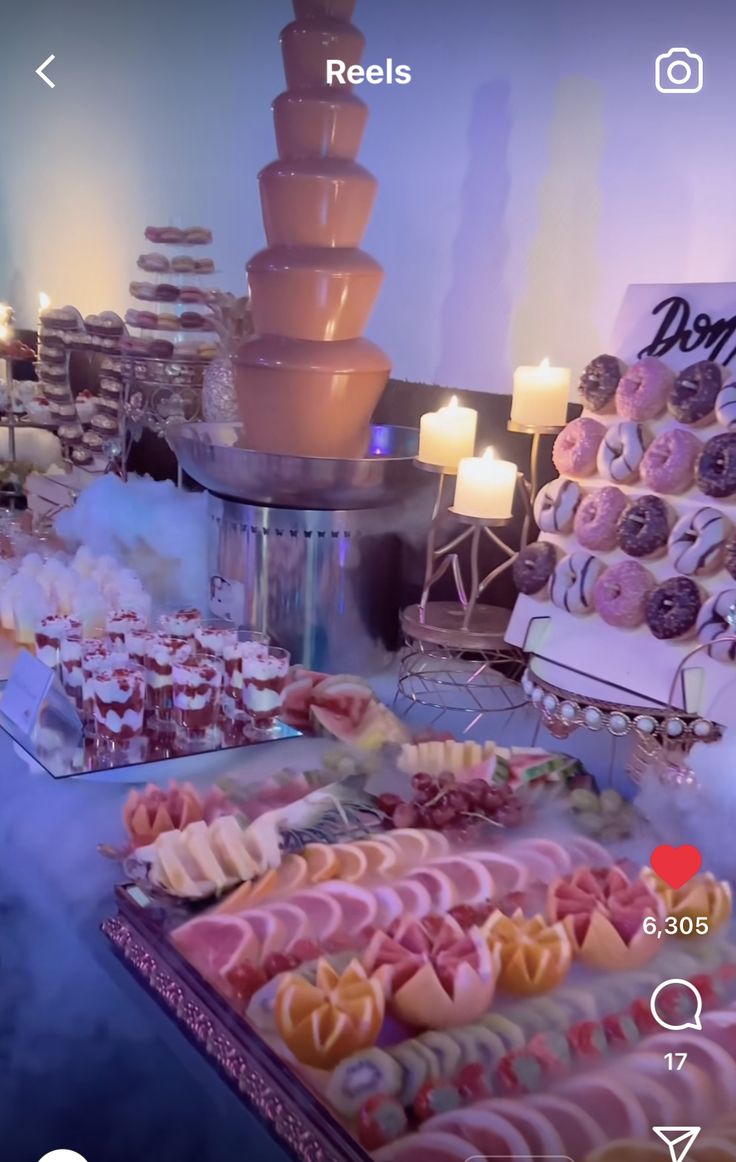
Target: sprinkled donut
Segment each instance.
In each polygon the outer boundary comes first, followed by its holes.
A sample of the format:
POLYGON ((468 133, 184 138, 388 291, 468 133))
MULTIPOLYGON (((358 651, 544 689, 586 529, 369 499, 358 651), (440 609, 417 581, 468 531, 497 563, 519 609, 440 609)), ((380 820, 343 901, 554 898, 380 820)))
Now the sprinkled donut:
POLYGON ((512 575, 518 591, 526 595, 535 595, 544 590, 554 571, 557 561, 557 551, 554 545, 548 542, 536 542, 521 550, 515 560, 512 567, 512 575))
POLYGON ((697 585, 690 577, 670 578, 654 588, 645 598, 645 620, 652 634, 660 640, 670 640, 688 635, 695 628, 701 604, 700 592, 697 585))
POLYGON ((594 608, 594 587, 606 567, 596 557, 584 552, 575 552, 563 558, 556 566, 551 583, 550 596, 555 605, 571 614, 582 615, 591 613, 594 608))
POLYGON ((582 491, 576 481, 559 478, 543 486, 538 492, 534 502, 534 518, 540 530, 549 533, 567 533, 572 529, 574 516, 581 499, 582 491))
POLYGON ((647 495, 632 502, 619 519, 617 534, 618 545, 627 555, 638 558, 655 556, 663 550, 667 544, 670 530, 669 514, 665 503, 659 496, 647 495))
POLYGON ((595 472, 598 448, 605 433, 605 427, 596 420, 586 417, 579 417, 571 422, 559 433, 554 442, 552 456, 554 464, 560 474, 567 476, 589 476, 595 472))
POLYGON ((698 486, 706 495, 718 498, 730 497, 736 490, 736 433, 728 432, 712 437, 701 450, 695 465, 695 479, 698 486))
POLYGON ((633 364, 621 379, 616 392, 616 408, 620 417, 639 422, 654 419, 664 411, 670 391, 674 382, 674 374, 661 360, 648 356, 633 364))
POLYGON ((715 361, 703 360, 691 365, 678 374, 670 392, 667 405, 669 411, 679 422, 690 425, 699 423, 713 416, 717 398, 722 386, 723 378, 720 366, 715 361))
POLYGON ((613 410, 613 402, 619 382, 625 371, 625 365, 616 357, 603 353, 591 361, 582 373, 578 389, 586 407, 590 410, 597 413, 613 410))
POLYGON ((644 454, 640 467, 641 478, 648 487, 657 492, 675 494, 685 491, 692 483, 695 470, 695 464, 703 446, 694 434, 688 430, 675 428, 664 432, 657 436, 644 454))
POLYGON ((697 509, 694 513, 683 516, 676 524, 670 536, 668 549, 670 558, 677 572, 689 576, 710 574, 718 570, 723 563, 729 527, 729 523, 725 516, 716 508, 705 506, 697 509))
POLYGON ((581 545, 590 550, 606 552, 615 548, 617 543, 617 530, 618 522, 627 505, 627 499, 621 490, 613 486, 607 486, 590 493, 582 500, 575 516, 574 525, 575 534, 581 545))
POLYGON ((655 585, 655 580, 651 572, 638 562, 633 560, 618 563, 608 568, 597 581, 594 590, 594 602, 596 611, 606 623, 617 628, 635 628, 644 623, 646 597, 655 585))
POLYGON ((707 651, 709 656, 720 662, 736 662, 736 638, 731 637, 730 640, 720 641, 714 640, 725 635, 733 635, 734 631, 729 621, 729 617, 733 617, 736 612, 736 589, 729 588, 710 598, 703 606, 697 619, 696 632, 700 643, 713 643, 707 651))
POLYGON ((640 465, 646 449, 652 440, 644 425, 629 420, 617 422, 609 426, 599 447, 597 457, 598 472, 615 483, 626 483, 638 478, 640 465))
POLYGON ((736 428, 736 381, 725 385, 720 391, 716 400, 715 411, 718 423, 727 428, 736 428))

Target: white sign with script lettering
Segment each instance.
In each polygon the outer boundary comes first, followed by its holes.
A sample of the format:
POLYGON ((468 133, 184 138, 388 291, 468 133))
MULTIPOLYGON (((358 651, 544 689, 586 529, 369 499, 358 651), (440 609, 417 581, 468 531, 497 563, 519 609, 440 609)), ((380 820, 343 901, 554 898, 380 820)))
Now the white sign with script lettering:
POLYGON ((700 360, 711 360, 731 368, 736 376, 736 283, 666 284, 631 284, 626 291, 614 328, 610 351, 629 364, 645 356, 660 357, 676 371, 700 360))

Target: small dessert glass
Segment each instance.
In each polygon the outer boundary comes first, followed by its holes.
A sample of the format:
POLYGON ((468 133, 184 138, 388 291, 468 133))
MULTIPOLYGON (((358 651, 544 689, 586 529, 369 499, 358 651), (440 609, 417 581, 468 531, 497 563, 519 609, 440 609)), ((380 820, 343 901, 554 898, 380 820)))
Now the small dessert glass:
POLYGON ((243 724, 249 720, 243 707, 243 666, 244 660, 267 657, 270 639, 265 633, 240 627, 236 632, 236 640, 226 644, 223 653, 225 672, 222 705, 224 715, 229 719, 243 724))
POLYGON ((61 681, 64 690, 80 711, 83 704, 83 640, 80 626, 78 630, 72 629, 66 637, 61 640, 59 649, 61 681))
POLYGON ((90 724, 94 718, 94 691, 92 683, 94 677, 99 670, 114 668, 128 663, 129 659, 124 651, 117 650, 106 642, 95 639, 83 639, 81 645, 82 692, 84 716, 90 724))
POLYGON ((114 645, 125 645, 127 633, 137 630, 141 631, 146 629, 147 625, 146 619, 137 611, 133 609, 119 609, 109 614, 106 620, 106 632, 109 639, 114 645))
POLYGON ((161 614, 158 619, 158 627, 162 633, 172 637, 189 640, 194 637, 195 630, 202 622, 202 616, 201 611, 195 608, 187 608, 161 614))
POLYGON ((51 615, 42 619, 35 632, 35 638, 36 658, 51 669, 58 669, 61 661, 61 650, 62 642, 70 635, 77 634, 81 637, 81 624, 75 619, 58 615, 51 615))
POLYGON ((128 744, 141 735, 143 730, 146 683, 146 674, 142 666, 124 660, 110 662, 106 665, 96 666, 89 681, 89 686, 96 735, 108 744, 128 744))
POLYGON ((154 631, 143 629, 132 629, 125 632, 125 646, 130 660, 138 664, 145 666, 148 649, 151 643, 157 636, 154 631))
POLYGON ((274 729, 276 719, 283 703, 283 690, 286 683, 290 662, 290 655, 287 650, 276 646, 267 646, 266 655, 243 657, 242 662, 243 688, 243 706, 258 731, 269 731, 274 729))
POLYGON ((181 749, 183 742, 196 748, 212 743, 216 734, 224 672, 224 662, 214 655, 201 653, 173 664, 173 709, 177 738, 177 745, 181 749))
POLYGON ((157 632, 146 644, 145 666, 147 673, 147 709, 159 724, 171 722, 173 707, 173 664, 187 660, 193 653, 193 641, 157 632))
POLYGON ((194 636, 198 651, 219 657, 224 658, 226 648, 230 648, 237 643, 237 630, 233 623, 224 619, 208 619, 203 621, 194 629, 194 636))

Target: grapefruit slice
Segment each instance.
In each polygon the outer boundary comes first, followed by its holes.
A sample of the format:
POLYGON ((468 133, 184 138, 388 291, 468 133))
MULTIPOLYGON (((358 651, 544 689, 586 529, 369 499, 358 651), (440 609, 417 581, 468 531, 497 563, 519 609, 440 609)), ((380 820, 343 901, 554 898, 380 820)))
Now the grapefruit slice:
POLYGON ((224 975, 231 968, 245 960, 252 960, 257 963, 261 955, 261 944, 251 924, 238 916, 222 917, 215 914, 194 918, 172 932, 171 939, 181 954, 204 976, 210 978, 224 975))
POLYGON ((338 901, 331 896, 324 893, 323 885, 318 888, 307 889, 295 894, 289 899, 289 903, 300 908, 306 916, 308 928, 306 934, 317 940, 326 940, 333 936, 342 923, 342 910, 338 901))
POLYGON ((397 852, 401 866, 412 867, 434 858, 438 858, 445 854, 449 851, 449 842, 440 832, 417 828, 407 828, 403 829, 395 829, 384 834, 384 841, 394 847, 397 852))
POLYGON ((420 1135, 447 1134, 456 1136, 466 1142, 466 1158, 475 1151, 491 1157, 495 1155, 508 1158, 528 1158, 530 1153, 528 1141, 500 1111, 496 1112, 494 1101, 493 1105, 481 1103, 469 1108, 459 1109, 430 1118, 420 1126, 420 1135), (472 1152, 468 1147, 473 1146, 472 1152))
POLYGON ((428 915, 432 910, 432 903, 429 891, 424 885, 415 880, 407 878, 393 882, 392 888, 400 898, 405 915, 418 919, 428 915))
POLYGON ((446 914, 461 898, 454 884, 447 873, 435 864, 415 869, 407 878, 425 887, 429 895, 431 903, 431 910, 440 914, 446 914))
POLYGON ((368 876, 387 877, 396 874, 398 867, 398 854, 396 848, 383 840, 376 839, 359 841, 354 845, 367 858, 367 872, 368 876))
POLYGON ((577 1077, 565 1084, 560 1093, 587 1111, 591 1116, 605 1131, 609 1139, 616 1134, 647 1138, 652 1127, 635 1097, 620 1074, 629 1075, 624 1063, 617 1068, 611 1068, 604 1074, 577 1077))
POLYGON ((453 883, 460 900, 463 904, 476 905, 492 899, 494 895, 494 881, 487 867, 481 862, 471 857, 457 856, 447 856, 433 862, 428 870, 444 872, 453 883))
POLYGON ((566 1151, 560 1135, 545 1114, 521 1101, 506 1099, 494 1099, 490 1101, 484 1101, 474 1108, 490 1110, 504 1117, 522 1136, 526 1143, 528 1155, 538 1154, 542 1156, 549 1155, 564 1155, 566 1151))
POLYGON ((541 1112, 547 1118, 562 1140, 565 1152, 575 1159, 586 1159, 591 1150, 604 1144, 607 1136, 586 1110, 582 1109, 575 1103, 560 1095, 542 1094, 528 1097, 523 1102, 525 1107, 541 1112))
POLYGON ((340 864, 333 845, 316 843, 307 845, 303 848, 301 853, 307 865, 309 881, 313 883, 319 883, 340 876, 340 864))
POLYGON ((431 1133, 423 1132, 409 1135, 381 1149, 372 1155, 375 1162, 468 1162, 468 1142, 461 1137, 450 1133, 436 1131, 431 1133))
POLYGON ((378 907, 376 917, 376 924, 383 929, 387 928, 403 914, 405 906, 400 895, 393 886, 383 885, 373 888, 373 893, 376 899, 378 907))
POLYGON ((706 1072, 716 1090, 717 1109, 726 1111, 733 1103, 733 1098, 736 1093, 736 1063, 728 1052, 708 1038, 702 1030, 671 1033, 660 1033, 646 1040, 646 1048, 656 1053, 686 1052, 688 1056, 686 1068, 692 1063, 706 1072))
POLYGON ((366 855, 357 844, 347 843, 339 843, 332 846, 339 863, 339 878, 345 881, 354 883, 363 881, 366 877, 368 872, 368 860, 366 855))
POLYGON ((611 866, 614 861, 611 852, 592 839, 582 836, 573 836, 568 842, 568 850, 573 864, 601 867, 611 866))
POLYGON ((283 925, 285 946, 288 951, 295 942, 308 937, 309 924, 303 909, 289 901, 285 900, 268 904, 267 910, 283 925))
MULTIPOLYGON (((695 1114, 708 1124, 719 1112, 716 1106, 714 1086, 704 1069, 689 1060, 685 1068, 667 1073, 666 1087, 677 1103, 680 1110, 695 1114)), ((640 1077, 651 1077, 657 1080, 662 1080, 663 1060, 661 1054, 647 1050, 638 1051, 627 1057, 627 1067, 640 1077)))
POLYGON ((375 923, 378 907, 376 897, 370 892, 356 884, 336 880, 327 882, 312 891, 334 900, 341 910, 341 930, 348 935, 355 935, 375 923))
POLYGON ((587 1162, 670 1162, 671 1154, 667 1146, 663 1143, 658 1145, 647 1142, 624 1140, 616 1140, 591 1155, 587 1162))
POLYGON ((530 878, 528 870, 521 860, 516 860, 513 856, 494 851, 471 851, 467 856, 483 864, 491 876, 495 886, 494 900, 499 900, 511 893, 523 890, 529 883, 530 878))
POLYGON ((261 945, 261 959, 265 960, 274 952, 281 951, 286 947, 288 940, 287 930, 282 920, 268 908, 249 910, 246 920, 261 945))

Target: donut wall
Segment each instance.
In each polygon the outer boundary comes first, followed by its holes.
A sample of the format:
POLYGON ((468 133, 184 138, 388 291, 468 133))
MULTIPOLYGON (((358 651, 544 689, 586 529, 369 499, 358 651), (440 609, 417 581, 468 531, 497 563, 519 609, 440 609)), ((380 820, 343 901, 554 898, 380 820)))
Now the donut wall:
MULTIPOLYGON (((685 667, 675 700, 676 708, 728 725, 736 718, 736 645, 713 640, 729 630, 728 613, 736 603, 736 384, 725 367, 704 359, 676 372, 663 361, 648 355, 629 366, 611 355, 600 355, 587 365, 579 382, 583 413, 565 427, 554 442, 553 461, 560 476, 538 492, 534 506, 541 537, 514 562, 514 577, 519 593, 507 640, 567 671, 565 687, 573 693, 636 705, 666 703, 678 667, 699 642, 707 645, 685 667)), ((557 670, 556 685, 564 684, 557 670)))

